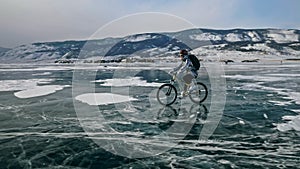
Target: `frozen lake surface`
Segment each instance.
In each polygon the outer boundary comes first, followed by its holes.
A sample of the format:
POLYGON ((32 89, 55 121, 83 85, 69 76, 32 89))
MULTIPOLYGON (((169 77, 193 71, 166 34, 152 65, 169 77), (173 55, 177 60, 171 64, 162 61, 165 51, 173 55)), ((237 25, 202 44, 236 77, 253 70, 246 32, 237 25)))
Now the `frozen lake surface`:
MULTIPOLYGON (((155 92, 160 85, 167 82, 171 77, 166 73, 171 67, 157 66, 144 66, 129 67, 116 65, 80 67, 69 65, 0 65, 0 168, 156 168, 298 168, 300 158, 300 63, 290 63, 276 64, 248 63, 244 64, 238 63, 224 65, 226 84, 226 103, 222 117, 214 133, 206 140, 199 140, 199 134, 205 124, 209 123, 210 107, 215 102, 210 95, 202 105, 184 104, 188 99, 184 101, 178 99, 172 107, 164 107, 155 103, 155 92), (73 98, 72 91, 73 74, 75 70, 86 71, 82 79, 80 86, 94 87, 94 94, 84 90, 73 98), (122 145, 129 146, 121 150, 125 153, 132 148, 137 152, 158 151, 157 155, 143 158, 130 158, 113 154, 110 150, 118 151, 122 145), (74 104, 87 113, 83 115, 75 111, 74 104), (180 136, 181 129, 189 129, 186 136, 180 136), (116 70, 122 73, 122 77, 114 75, 116 70), (161 152, 155 149, 158 147, 167 151, 161 152), (152 142, 151 138, 157 138, 157 142, 152 142), (120 145, 115 147, 109 145, 113 143, 120 145), (177 134, 171 129, 177 127, 177 134), (99 142, 108 146, 99 146, 99 142)), ((200 80, 210 88, 210 78, 202 66, 200 73, 200 80)), ((131 157, 139 156, 134 153, 131 157)))

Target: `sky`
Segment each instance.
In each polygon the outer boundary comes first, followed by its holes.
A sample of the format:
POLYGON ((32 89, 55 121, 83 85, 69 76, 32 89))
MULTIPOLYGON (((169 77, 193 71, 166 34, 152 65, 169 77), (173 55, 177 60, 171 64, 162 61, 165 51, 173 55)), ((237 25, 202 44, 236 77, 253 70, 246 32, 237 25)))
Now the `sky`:
POLYGON ((149 31, 176 31, 193 27, 219 29, 246 28, 265 28, 300 29, 300 0, 193 0, 149 0, 145 1, 139 0, 0 0, 0 46, 10 48, 25 44, 38 42, 88 39, 92 36, 99 34, 103 37, 108 37, 123 36, 127 34, 149 31), (143 15, 145 12, 152 15, 143 15))

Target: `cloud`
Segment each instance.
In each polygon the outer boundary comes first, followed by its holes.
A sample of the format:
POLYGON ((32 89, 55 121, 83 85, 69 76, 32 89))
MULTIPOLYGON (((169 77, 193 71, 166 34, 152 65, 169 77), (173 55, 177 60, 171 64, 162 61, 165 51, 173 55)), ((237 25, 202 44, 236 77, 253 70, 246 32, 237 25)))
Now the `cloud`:
POLYGON ((227 22, 234 13, 236 8, 236 4, 238 4, 238 0, 227 0, 226 2, 221 0, 200 1, 198 0, 191 0, 187 1, 174 1, 167 6, 160 7, 159 10, 165 12, 182 17, 193 23, 195 25, 199 27, 215 27, 219 25, 221 26, 223 23, 227 22))
POLYGON ((165 13, 157 12, 144 12, 131 15, 127 15, 111 22, 100 28, 91 38, 93 39, 97 39, 109 37, 123 37, 129 35, 142 33, 157 32, 172 32, 179 31, 187 29, 194 28, 193 24, 183 18, 165 13))

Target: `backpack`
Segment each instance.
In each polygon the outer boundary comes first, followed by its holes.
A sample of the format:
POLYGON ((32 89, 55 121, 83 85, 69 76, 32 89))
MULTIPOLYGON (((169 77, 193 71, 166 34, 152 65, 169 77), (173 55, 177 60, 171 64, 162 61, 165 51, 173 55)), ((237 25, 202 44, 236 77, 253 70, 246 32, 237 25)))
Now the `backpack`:
POLYGON ((200 62, 196 56, 194 55, 188 55, 188 56, 192 63, 194 68, 197 70, 199 70, 200 66, 200 62))

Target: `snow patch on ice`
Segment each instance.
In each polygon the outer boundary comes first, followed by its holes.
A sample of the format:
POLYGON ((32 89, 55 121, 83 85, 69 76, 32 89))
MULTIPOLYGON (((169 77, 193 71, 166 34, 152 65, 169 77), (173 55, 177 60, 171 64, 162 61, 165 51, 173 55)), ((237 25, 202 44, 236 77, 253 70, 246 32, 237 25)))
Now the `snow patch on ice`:
POLYGON ((0 83, 0 91, 18 91, 14 93, 15 96, 19 98, 29 98, 47 95, 54 93, 59 90, 61 90, 65 88, 65 87, 69 87, 69 85, 46 85, 54 81, 54 79, 29 79, 25 80, 1 80, 0 83), (42 86, 38 86, 42 84, 44 85, 42 86))
POLYGON ((116 87, 129 86, 137 86, 154 87, 158 87, 162 85, 162 83, 154 83, 156 82, 149 83, 145 80, 143 80, 139 77, 131 77, 133 78, 128 78, 120 79, 122 78, 111 79, 99 80, 93 81, 91 82, 104 83, 99 85, 104 86, 112 86, 116 87))
POLYGON ((50 72, 45 72, 41 73, 39 73, 31 74, 34 76, 38 76, 49 75, 53 74, 50 72))
POLYGON ((283 120, 291 120, 287 123, 283 123, 277 124, 277 129, 280 131, 284 132, 292 130, 299 131, 300 131, 300 115, 296 116, 293 116, 295 117, 289 116, 285 116, 284 115, 283 120))
POLYGON ((55 80, 51 79, 25 79, 23 80, 1 80, 0 83, 0 91, 14 91, 30 89, 35 87, 39 84, 48 84, 55 80))
POLYGON ((84 103, 86 103, 90 105, 104 105, 117 103, 126 102, 137 100, 137 99, 127 96, 117 94, 107 93, 87 93, 85 94, 79 95, 75 97, 75 99, 84 103))
POLYGON ((19 98, 30 98, 42 96, 48 95, 56 92, 57 91, 62 90, 66 87, 69 87, 69 85, 62 86, 60 85, 47 85, 45 86, 37 86, 33 88, 24 90, 17 92, 14 93, 15 96, 19 98))

